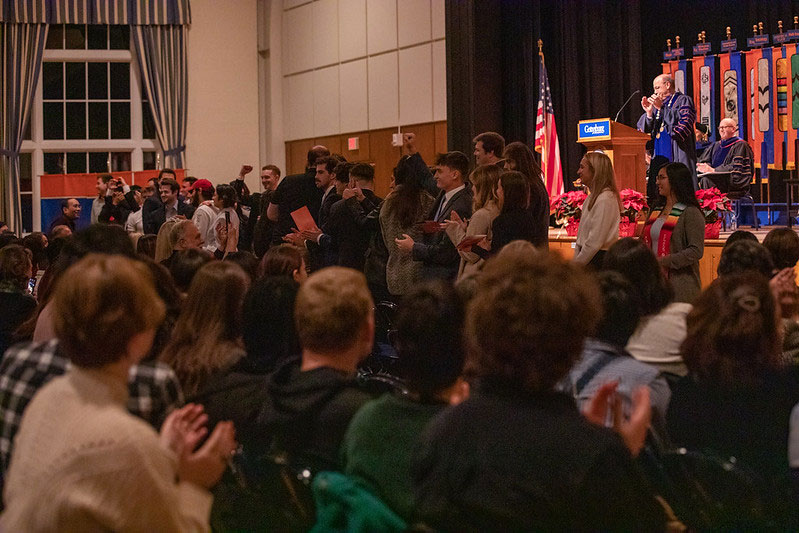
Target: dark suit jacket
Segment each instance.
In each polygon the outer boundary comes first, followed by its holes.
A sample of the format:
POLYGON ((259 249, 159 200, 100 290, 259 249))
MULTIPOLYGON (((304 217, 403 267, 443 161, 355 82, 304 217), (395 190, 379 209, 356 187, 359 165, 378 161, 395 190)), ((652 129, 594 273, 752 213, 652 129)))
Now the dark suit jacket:
MULTIPOLYGON (((163 203, 148 214, 145 210, 143 214, 143 222, 144 232, 147 234, 157 234, 160 228, 166 220, 166 213, 164 204, 163 203)), ((187 219, 191 219, 194 213, 195 208, 178 198, 177 205, 177 213, 186 217, 187 219)))
POLYGON ((282 180, 273 194, 271 202, 279 207, 279 216, 275 228, 272 241, 276 244, 282 243, 282 237, 291 232, 291 230, 295 225, 290 213, 306 205, 317 224, 323 192, 316 187, 315 180, 315 169, 307 169, 304 174, 289 175, 282 180))
POLYGON ((129 191, 125 196, 125 200, 116 205, 113 204, 112 196, 108 196, 98 217, 99 221, 105 223, 111 223, 124 226, 129 215, 133 212, 138 211, 139 207, 135 200, 134 191, 129 191))
POLYGON ((76 224, 74 219, 68 218, 62 214, 51 223, 49 228, 49 232, 52 233, 53 228, 60 225, 64 225, 68 227, 74 234, 76 230, 76 224))
MULTIPOLYGON (((456 277, 460 261, 460 256, 455 246, 450 240, 445 231, 440 231, 435 233, 425 234, 422 241, 414 244, 413 249, 413 259, 424 263, 424 278, 429 279, 452 279, 456 277)), ((472 199, 468 185, 452 197, 438 216, 436 217, 440 206, 445 197, 444 191, 440 192, 429 213, 427 219, 442 222, 450 218, 453 210, 463 219, 470 218, 472 210, 472 199)))
POLYGON ((376 196, 372 190, 364 189, 364 199, 361 203, 355 198, 340 200, 331 207, 330 214, 323 228, 324 233, 320 240, 320 245, 325 251, 332 250, 335 264, 363 271, 364 267, 366 250, 368 249, 371 237, 377 229, 371 220, 367 220, 367 215, 380 205, 382 199, 376 196))
POLYGON ((485 259, 498 253, 500 249, 510 242, 516 240, 526 240, 538 246, 536 239, 538 238, 537 223, 530 211, 525 209, 517 209, 500 213, 492 223, 492 231, 491 250, 489 251, 477 246, 473 246, 471 251, 481 257, 485 259))
POLYGON ((332 206, 343 198, 336 192, 335 187, 327 196, 323 198, 319 211, 319 215, 317 221, 319 228, 323 228, 330 214, 332 206))

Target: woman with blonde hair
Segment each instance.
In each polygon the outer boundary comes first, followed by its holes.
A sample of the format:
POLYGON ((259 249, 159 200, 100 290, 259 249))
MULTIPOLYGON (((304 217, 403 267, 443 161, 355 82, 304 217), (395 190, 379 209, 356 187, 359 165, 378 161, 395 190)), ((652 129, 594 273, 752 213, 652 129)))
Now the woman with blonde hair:
POLYGON ((576 241, 574 261, 584 265, 589 265, 597 269, 601 267, 605 252, 619 239, 619 227, 622 205, 611 161, 608 156, 600 152, 589 152, 582 159, 578 172, 581 182, 589 188, 590 193, 583 205, 579 228, 576 241))
MULTIPOLYGON (((500 210, 497 202, 495 190, 502 171, 497 165, 481 165, 474 169, 469 177, 473 193, 472 216, 468 221, 464 221, 453 211, 453 219, 448 222, 446 232, 451 241, 457 246, 463 239, 485 234, 487 239, 491 241, 491 226, 493 221, 498 215, 500 210)), ((461 257, 457 280, 459 280, 473 276, 482 268, 484 261, 479 255, 467 250, 458 250, 461 257)))
POLYGON ((237 264, 225 261, 210 262, 202 267, 193 278, 183 306, 183 310, 174 328, 171 339, 159 358, 174 370, 187 400, 197 395, 213 375, 227 371, 245 355, 241 330, 243 301, 250 284, 249 277, 237 264))
POLYGON ((174 227, 177 221, 175 220, 167 220, 159 229, 157 236, 155 248, 155 255, 154 259, 156 263, 160 263, 171 256, 173 249, 170 237, 172 228, 174 227))

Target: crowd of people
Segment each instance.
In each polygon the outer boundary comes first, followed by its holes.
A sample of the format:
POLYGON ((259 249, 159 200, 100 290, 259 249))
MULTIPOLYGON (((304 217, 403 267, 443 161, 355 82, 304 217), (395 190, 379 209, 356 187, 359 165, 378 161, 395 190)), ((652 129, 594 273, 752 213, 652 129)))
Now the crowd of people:
POLYGON ((168 169, 141 190, 109 175, 99 178, 91 226, 75 232, 81 205, 69 198, 48 235, 0 233, 0 460, 3 488, 3 530, 162 530, 166 531, 291 529, 403 531, 413 526, 445 531, 526 530, 664 530, 668 527, 794 527, 799 466, 799 393, 799 294, 794 267, 799 259, 799 236, 789 229, 774 229, 761 245, 753 234, 741 231, 730 236, 718 266, 718 278, 702 292, 697 268, 704 249, 690 169, 680 162, 664 165, 657 176, 659 198, 637 238, 618 239, 620 201, 611 160, 599 151, 585 154, 578 175, 590 190, 571 261, 548 251, 549 200, 531 149, 488 131, 474 138, 475 167, 461 151, 440 154, 432 172, 408 133, 386 199, 375 195, 373 166, 343 160, 320 145, 310 149, 305 173, 282 178, 278 166, 262 167, 262 193, 251 193, 242 179, 253 169, 245 165, 231 185, 187 178, 180 184, 168 169), (677 489, 665 458, 679 447, 729 466, 724 470, 763 488, 765 507, 700 508, 687 483, 677 489), (694 522, 695 515, 717 517, 717 522, 694 522))

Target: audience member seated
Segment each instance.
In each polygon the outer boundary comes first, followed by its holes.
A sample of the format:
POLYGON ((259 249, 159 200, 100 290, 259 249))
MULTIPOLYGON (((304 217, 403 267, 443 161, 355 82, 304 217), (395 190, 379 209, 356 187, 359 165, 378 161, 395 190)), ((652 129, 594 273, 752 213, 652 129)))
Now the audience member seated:
POLYGON ((770 252, 776 270, 782 270, 786 268, 795 268, 799 259, 799 235, 793 230, 789 228, 775 228, 768 233, 764 239, 763 244, 770 252))
POLYGON ((202 267, 193 278, 183 306, 183 310, 175 326, 170 341, 161 354, 160 360, 170 366, 177 375, 184 393, 189 401, 203 389, 210 378, 216 374, 225 372, 245 355, 241 338, 242 304, 250 283, 247 276, 237 264, 215 261, 202 267))
POLYGON ((274 276, 283 276, 291 278, 298 284, 302 283, 308 278, 308 274, 306 265, 304 252, 292 244, 284 243, 270 248, 262 258, 259 269, 258 278, 264 278, 274 276))
POLYGON ((457 275, 460 259, 457 249, 444 230, 446 226, 446 220, 451 219, 453 210, 462 219, 470 218, 472 202, 470 190, 466 188, 465 180, 469 172, 469 161, 466 155, 460 152, 454 151, 439 155, 436 164, 435 180, 440 191, 437 198, 428 212, 426 219, 433 226, 423 234, 419 243, 406 233, 394 240, 401 253, 410 254, 414 261, 422 262, 422 275, 424 279, 439 279, 454 280, 457 275))
POLYGON ((573 367, 562 384, 562 390, 573 395, 581 408, 587 405, 604 383, 618 381, 617 392, 623 401, 625 411, 629 412, 635 390, 643 385, 649 388, 654 420, 664 425, 670 394, 669 386, 656 367, 637 361, 624 348, 636 327, 642 311, 642 302, 637 288, 618 272, 605 271, 598 274, 598 280, 602 295, 603 315, 594 335, 586 340, 581 357, 573 367))
POLYGON ((185 295, 188 291, 192 281, 197 272, 206 264, 213 260, 213 256, 207 251, 200 249, 189 249, 176 254, 169 268, 170 273, 177 289, 181 294, 185 295))
POLYGON ((683 356, 690 374, 673 386, 667 421, 670 435, 675 445, 698 451, 708 450, 724 457, 734 456, 740 464, 751 469, 778 486, 783 486, 788 477, 788 430, 791 411, 799 399, 799 388, 795 368, 784 366, 781 361, 776 304, 771 294, 766 278, 755 272, 721 276, 696 299, 694 310, 688 315, 688 334, 683 346, 683 356))
POLYGON ((392 297, 400 297, 422 279, 422 263, 413 260, 412 254, 399 249, 397 241, 401 238, 410 237, 412 241, 422 240, 422 225, 435 200, 423 187, 421 174, 413 170, 412 157, 406 156, 400 159, 394 171, 394 188, 385 200, 379 213, 380 231, 388 254, 385 267, 386 287, 392 297))
POLYGON ((512 170, 520 172, 527 178, 530 189, 529 210, 535 222, 533 244, 540 248, 548 249, 549 244, 548 235, 550 208, 548 193, 542 177, 542 171, 535 161, 535 157, 530 149, 526 144, 519 142, 513 142, 506 146, 503 154, 505 170, 512 170))
POLYGON ((56 338, 53 326, 53 312, 49 302, 52 292, 57 286, 65 270, 88 254, 95 253, 114 255, 121 255, 131 258, 135 258, 135 253, 130 239, 124 229, 116 225, 94 224, 79 232, 68 241, 58 259, 53 265, 52 274, 45 292, 44 287, 38 293, 39 311, 33 337, 33 342, 42 342, 56 338))
MULTIPOLYGON (((485 235, 490 242, 492 223, 499 214, 500 209, 496 195, 497 184, 502 171, 497 164, 487 164, 474 169, 469 177, 472 193, 472 217, 467 221, 462 220, 455 211, 452 215, 451 220, 447 220, 447 234, 452 242, 457 246, 466 238, 473 238, 477 235, 485 235)), ((461 259, 457 277, 458 281, 474 276, 482 269, 484 261, 481 257, 468 249, 458 249, 461 259)), ((476 141, 475 154, 478 158, 478 145, 483 145, 483 141, 476 141)), ((483 152, 481 157, 489 157, 483 152)))
POLYGON ((497 202, 501 212, 492 222, 491 238, 490 243, 487 238, 478 245, 472 246, 472 252, 483 258, 487 258, 497 253, 508 243, 515 240, 526 240, 536 245, 536 223, 529 209, 530 188, 528 180, 522 173, 515 171, 504 171, 499 178, 496 190, 497 202))
POLYGON ((757 236, 750 231, 744 230, 736 230, 729 235, 725 241, 723 248, 725 248, 736 242, 740 240, 747 240, 755 242, 759 242, 757 236))
POLYGON ((40 232, 33 232, 23 237, 21 244, 32 253, 32 267, 33 277, 38 278, 49 265, 46 251, 49 244, 47 236, 40 232))
POLYGON ((137 254, 155 261, 155 256, 157 240, 157 236, 145 234, 140 237, 136 243, 136 252, 137 254))
POLYGON ((260 265, 258 258, 251 252, 244 251, 237 251, 229 253, 225 257, 226 261, 239 265, 249 278, 251 283, 257 279, 257 275, 260 265))
POLYGON ((295 307, 295 323, 302 352, 300 359, 290 359, 269 376, 267 387, 267 399, 258 421, 262 434, 273 437, 272 449, 287 454, 290 461, 309 467, 312 471, 340 469, 339 452, 343 437, 351 419, 361 406, 371 397, 359 389, 354 378, 357 366, 371 352, 374 335, 373 303, 362 273, 342 267, 330 267, 312 274, 300 288, 295 307))
POLYGON ((641 241, 629 237, 621 239, 610 248, 604 259, 604 269, 618 272, 631 282, 641 298, 642 315, 637 328, 626 344, 626 349, 635 359, 654 366, 664 373, 681 376, 686 374, 687 370, 681 356, 681 346, 687 332, 686 317, 693 307, 690 303, 674 302, 672 289, 657 261, 653 252, 641 241))
POLYGON ((21 245, 13 244, 0 248, 0 311, 0 357, 12 343, 22 340, 17 337, 17 329, 35 313, 37 303, 35 299, 28 291, 29 282, 33 276, 32 253, 21 245))
POLYGON ((171 256, 173 249, 172 250, 171 234, 172 230, 178 221, 176 218, 172 220, 169 220, 160 226, 157 236, 155 247, 155 255, 154 260, 160 264, 171 256))
POLYGON ((522 254, 494 258, 485 265, 476 295, 468 308, 466 322, 467 368, 479 383, 465 402, 444 411, 428 427, 419 443, 414 466, 417 512, 429 527, 443 531, 556 530, 664 530, 664 513, 640 475, 629 451, 640 452, 648 427, 651 408, 646 387, 640 388, 629 420, 616 419, 619 435, 604 426, 614 385, 604 386, 588 410, 590 421, 580 414, 569 395, 553 391, 557 383, 567 374, 600 317, 600 296, 595 282, 580 267, 549 254, 522 254))
POLYGON ((796 265, 799 260, 799 237, 791 228, 777 228, 770 231, 764 239, 763 244, 769 251, 774 262, 775 274, 770 283, 780 306, 783 330, 783 355, 789 360, 799 362, 799 288, 796 284, 796 265))
POLYGON ((399 357, 398 370, 409 390, 409 394, 389 393, 366 404, 354 417, 345 436, 341 453, 345 473, 366 483, 389 507, 406 520, 412 520, 414 505, 411 472, 411 456, 415 449, 415 444, 427 424, 450 403, 459 403, 468 393, 468 387, 460 378, 464 362, 462 334, 464 309, 459 297, 448 284, 438 281, 425 284, 413 289, 403 297, 395 322, 399 357))
POLYGON ((58 285, 54 299, 57 335, 74 366, 64 376, 54 379, 40 390, 23 414, 4 490, 5 510, 0 521, 3 530, 130 530, 207 531, 211 497, 207 490, 219 480, 236 445, 232 423, 219 424, 201 448, 193 449, 205 432, 201 406, 188 406, 169 415, 160 434, 123 410, 128 394, 125 386, 130 369, 149 351, 155 329, 165 312, 145 268, 124 257, 90 256, 73 266, 58 285))
POLYGON ((201 249, 203 244, 203 238, 196 226, 189 220, 177 220, 171 228, 169 235, 169 242, 172 251, 168 257, 159 262, 169 269, 177 254, 183 251, 201 249))
POLYGON ((767 279, 771 278, 774 270, 774 264, 772 260, 771 255, 767 248, 758 242, 749 240, 740 240, 730 245, 723 248, 717 269, 717 275, 720 277, 752 271, 760 273, 767 279))

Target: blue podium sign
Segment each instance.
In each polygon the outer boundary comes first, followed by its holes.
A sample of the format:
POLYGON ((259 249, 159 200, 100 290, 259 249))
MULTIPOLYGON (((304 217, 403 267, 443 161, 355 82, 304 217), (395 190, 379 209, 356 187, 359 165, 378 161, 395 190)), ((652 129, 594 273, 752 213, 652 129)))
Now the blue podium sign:
POLYGON ((578 142, 597 140, 607 140, 611 139, 611 121, 608 117, 603 119, 583 120, 578 123, 578 142))

